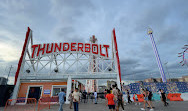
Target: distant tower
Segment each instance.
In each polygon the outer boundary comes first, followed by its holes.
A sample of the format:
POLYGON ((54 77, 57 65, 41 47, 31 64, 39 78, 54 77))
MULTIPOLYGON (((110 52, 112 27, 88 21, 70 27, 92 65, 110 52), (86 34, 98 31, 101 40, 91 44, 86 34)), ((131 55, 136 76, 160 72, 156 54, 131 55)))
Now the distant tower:
POLYGON ((166 78, 164 72, 161 62, 157 49, 153 36, 153 32, 151 28, 149 28, 148 31, 148 35, 149 35, 151 39, 152 45, 156 59, 158 66, 161 76, 163 82, 166 82, 166 78))
MULTIPOLYGON (((86 85, 87 89, 86 87, 87 92, 94 92, 96 90, 97 92, 98 86, 98 81, 96 80, 86 80, 86 85)), ((89 67, 90 65, 89 70, 92 74, 93 73, 98 72, 98 68, 96 67, 97 63, 96 59, 98 58, 94 55, 91 55, 90 58, 91 59, 90 63, 89 67)), ((95 38, 94 34, 91 38, 90 36, 90 43, 93 44, 97 44, 97 38, 95 38)), ((95 52, 97 49, 95 49, 96 47, 94 49, 95 52)))

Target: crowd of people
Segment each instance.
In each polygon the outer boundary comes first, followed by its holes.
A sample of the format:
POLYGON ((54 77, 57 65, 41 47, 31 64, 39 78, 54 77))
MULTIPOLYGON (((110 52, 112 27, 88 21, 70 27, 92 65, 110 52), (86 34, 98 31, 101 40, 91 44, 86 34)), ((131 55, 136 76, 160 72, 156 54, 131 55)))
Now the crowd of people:
POLYGON ((105 95, 106 101, 106 107, 107 105, 110 111, 116 111, 114 110, 119 111, 120 106, 121 106, 123 111, 124 111, 123 95, 123 93, 119 90, 121 89, 118 89, 114 84, 112 87, 112 90, 108 90, 107 88, 107 94, 105 95))
MULTIPOLYGON (((146 88, 144 89, 142 89, 142 93, 144 97, 143 108, 140 109, 143 110, 147 110, 145 109, 146 107, 146 103, 148 105, 147 108, 150 108, 151 111, 155 109, 152 108, 155 108, 152 102, 152 99, 153 95, 151 91, 147 91, 149 90, 146 88)), ((170 105, 166 102, 167 97, 166 93, 163 91, 165 90, 159 89, 159 93, 161 100, 164 104, 164 106, 170 105)))
MULTIPOLYGON (((129 90, 126 90, 126 100, 128 101, 125 101, 125 97, 123 95, 122 91, 115 86, 117 85, 113 85, 112 88, 108 89, 105 89, 104 94, 105 101, 106 105, 109 109, 111 111, 119 111, 121 107, 123 111, 125 110, 124 105, 128 104, 132 104, 134 100, 135 105, 140 105, 140 102, 138 96, 137 98, 137 94, 134 94, 133 100, 132 102, 129 90)), ((69 108, 72 109, 72 104, 74 107, 74 111, 78 111, 79 107, 79 103, 81 102, 83 103, 87 103, 89 98, 94 104, 97 104, 98 95, 96 90, 94 93, 88 93, 84 90, 83 92, 79 92, 77 87, 76 89, 75 87, 75 91, 70 93, 68 99, 70 101, 70 105, 69 108), (94 98, 94 102, 93 101, 94 98)), ((146 105, 147 103, 147 108, 150 108, 150 111, 155 110, 152 108, 155 108, 152 102, 152 99, 153 95, 151 91, 147 90, 147 88, 143 88, 142 90, 143 100, 144 98, 143 104, 143 108, 140 109, 142 110, 146 110, 146 105)), ((60 103, 59 111, 63 111, 63 107, 65 95, 66 95, 63 89, 62 90, 58 95, 59 97, 59 105, 60 103)), ((166 101, 167 96, 166 95, 164 91, 165 90, 160 89, 159 92, 161 99, 161 100, 164 104, 164 106, 168 106, 169 105, 166 101)))

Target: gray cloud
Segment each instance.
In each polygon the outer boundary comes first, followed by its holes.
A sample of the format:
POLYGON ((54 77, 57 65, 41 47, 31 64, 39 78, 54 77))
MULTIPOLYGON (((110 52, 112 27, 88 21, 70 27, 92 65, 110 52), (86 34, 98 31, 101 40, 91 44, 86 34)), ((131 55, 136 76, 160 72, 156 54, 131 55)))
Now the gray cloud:
POLYGON ((138 63, 138 60, 131 58, 125 58, 127 59, 120 60, 121 65, 134 65, 138 63))
MULTIPOLYGON (((96 35, 100 44, 111 44, 111 31, 115 26, 119 51, 122 74, 122 79, 144 79, 150 77, 160 77, 159 71, 157 65, 149 36, 147 34, 147 28, 150 27, 154 30, 154 36, 161 59, 162 63, 168 62, 167 66, 170 74, 174 77, 179 77, 188 74, 188 71, 185 66, 183 68, 179 63, 181 60, 177 57, 183 45, 188 43, 188 34, 186 29, 188 28, 188 13, 187 9, 188 1, 184 0, 161 0, 155 1, 157 0, 127 1, 102 1, 98 0, 94 1, 88 0, 52 0, 48 1, 44 0, 40 1, 26 1, 20 0, 16 1, 1 1, 0 6, 0 43, 5 43, 15 48, 17 55, 20 55, 25 37, 26 27, 30 26, 33 31, 34 43, 45 43, 63 41, 87 42, 92 35, 96 35)), ((0 56, 0 65, 4 67, 13 64, 16 68, 17 62, 12 62, 2 61, 0 56)), ((164 67, 165 73, 167 69, 164 67)))

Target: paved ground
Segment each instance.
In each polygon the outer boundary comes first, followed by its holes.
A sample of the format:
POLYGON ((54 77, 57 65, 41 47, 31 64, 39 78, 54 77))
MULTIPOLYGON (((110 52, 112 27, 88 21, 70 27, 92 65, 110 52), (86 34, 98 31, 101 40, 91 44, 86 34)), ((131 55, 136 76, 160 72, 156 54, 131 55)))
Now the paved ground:
MULTIPOLYGON (((183 102, 177 101, 169 102, 170 105, 168 107, 164 107, 162 103, 163 102, 157 101, 153 102, 153 104, 154 104, 156 108, 155 107, 155 111, 188 111, 188 101, 181 101, 183 102)), ((99 101, 98 104, 94 104, 91 102, 87 103, 83 104, 85 103, 80 103, 79 106, 79 111, 108 111, 108 109, 105 105, 104 101, 99 101)), ((142 108, 142 104, 140 105, 130 104, 123 106, 125 107, 125 111, 140 111, 141 106, 142 108)), ((51 109, 47 109, 47 108, 41 111, 58 111, 58 107, 60 106, 57 105, 53 105, 52 104, 51 109)), ((64 111, 74 111, 73 109, 69 109, 69 106, 68 105, 64 105, 64 107, 63 105, 64 111)), ((15 108, 12 110, 10 111, 21 111, 23 110, 20 110, 24 108, 15 108)), ((0 107, 0 111, 3 111, 3 107, 0 107)), ((149 111, 149 109, 146 110, 149 111)), ((6 110, 9 111, 11 110, 6 110)), ((19 107, 21 107, 20 105, 19 107)))

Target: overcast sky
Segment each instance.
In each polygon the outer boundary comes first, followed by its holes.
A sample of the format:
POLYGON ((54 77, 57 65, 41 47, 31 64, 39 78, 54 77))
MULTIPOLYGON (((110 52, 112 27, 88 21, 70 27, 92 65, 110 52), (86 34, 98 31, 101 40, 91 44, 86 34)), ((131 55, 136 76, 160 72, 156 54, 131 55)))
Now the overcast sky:
MULTIPOLYGON (((13 64, 13 68, 11 72, 11 76, 14 76, 16 70, 18 61, 21 53, 28 25, 33 31, 34 44, 40 43, 63 42, 65 41, 88 42, 90 37, 94 35, 98 38, 98 43, 111 45, 111 32, 115 27, 121 65, 122 79, 125 80, 142 80, 146 78, 154 77, 158 78, 160 75, 152 48, 151 41, 147 33, 147 28, 150 27, 154 30, 154 38, 163 64, 167 62, 168 71, 171 77, 180 77, 184 75, 188 75, 188 67, 184 66, 182 67, 180 63, 181 58, 178 58, 178 53, 182 51, 183 45, 188 44, 188 0, 39 0, 1 0, 0 3, 0 75, 4 76, 8 74, 8 68, 13 64)), ((166 67, 164 67, 165 73, 166 73, 166 67)), ((167 78, 170 77, 166 74, 167 78)))

